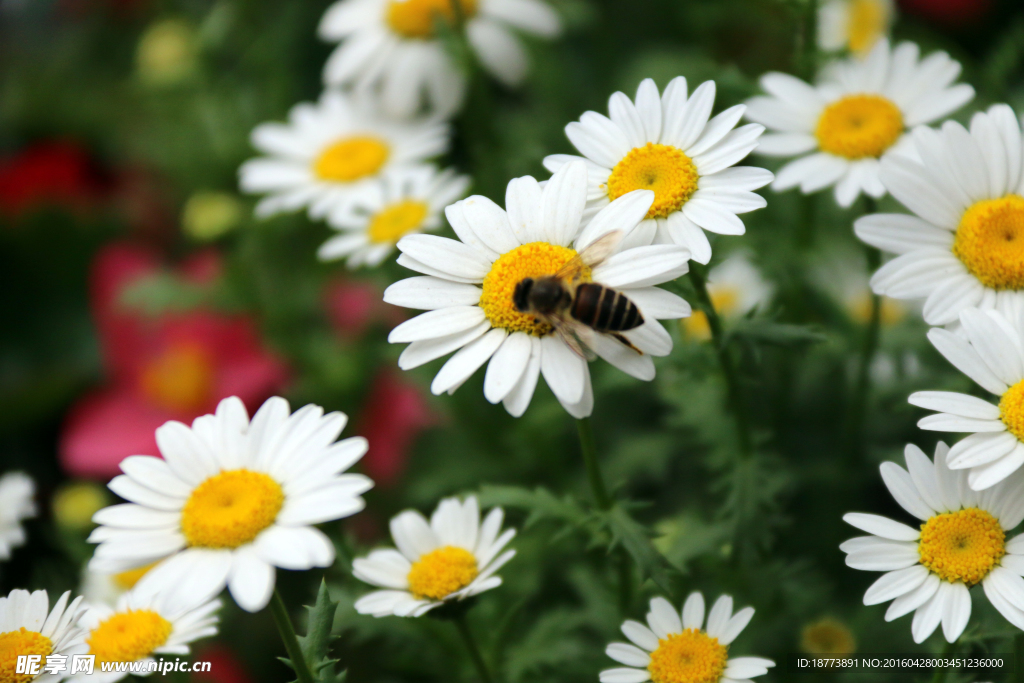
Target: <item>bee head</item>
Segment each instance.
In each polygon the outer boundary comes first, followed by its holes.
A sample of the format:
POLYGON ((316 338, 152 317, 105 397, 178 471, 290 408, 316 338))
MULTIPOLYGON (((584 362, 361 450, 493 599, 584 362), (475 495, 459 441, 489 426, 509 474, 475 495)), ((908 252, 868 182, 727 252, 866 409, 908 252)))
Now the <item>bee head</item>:
POLYGON ((517 310, 524 313, 530 309, 530 305, 529 298, 534 282, 533 278, 528 277, 517 283, 513 293, 513 303, 517 310))

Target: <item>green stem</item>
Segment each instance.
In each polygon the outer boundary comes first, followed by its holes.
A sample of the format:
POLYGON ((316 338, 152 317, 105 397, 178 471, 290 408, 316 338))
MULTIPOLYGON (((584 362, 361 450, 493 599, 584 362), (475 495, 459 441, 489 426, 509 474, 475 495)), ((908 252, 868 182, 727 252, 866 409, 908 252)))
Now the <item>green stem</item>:
MULTIPOLYGON (((948 668, 936 666, 930 683, 943 683, 946 678, 948 668)), ((938 657, 941 659, 949 658, 955 654, 956 647, 956 643, 945 642, 941 655, 938 657)))
POLYGON ((806 80, 810 81, 814 79, 817 70, 818 54, 817 42, 818 24, 818 0, 807 0, 805 14, 799 18, 802 27, 798 33, 797 56, 797 72, 806 80))
POLYGON ((1018 633, 1014 638, 1013 644, 1015 657, 1014 665, 1013 680, 1017 683, 1024 683, 1024 633, 1018 633))
POLYGON ((592 428, 589 418, 577 419, 577 424, 582 454, 586 467, 591 490, 595 505, 601 510, 610 510, 614 503, 607 490, 597 457, 592 428))
POLYGON ((626 552, 620 552, 618 559, 619 585, 619 599, 620 613, 624 615, 629 614, 632 601, 632 589, 633 581, 631 560, 629 556, 626 552))
POLYGON ((706 314, 712 338, 712 344, 715 350, 727 384, 728 402, 737 423, 737 431, 741 454, 747 457, 752 451, 749 418, 740 387, 738 371, 728 350, 722 323, 709 294, 703 274, 691 266, 689 276, 697 295, 699 304, 706 314))
POLYGON ((470 628, 464 611, 453 620, 466 645, 482 683, 492 683, 493 679, 481 652, 478 646, 470 628))
POLYGON ((287 608, 278 590, 275 588, 270 604, 271 611, 299 683, 314 683, 313 676, 300 647, 294 627, 289 616, 287 608))
POLYGON ((817 219, 816 212, 816 195, 802 195, 800 198, 800 209, 797 238, 798 247, 803 250, 809 250, 813 245, 815 240, 816 224, 817 219))
MULTIPOLYGON (((872 293, 870 315, 863 339, 858 370, 851 403, 848 432, 848 441, 854 454, 859 454, 863 447, 864 435, 864 425, 867 409, 867 404, 871 389, 871 366, 879 344, 881 321, 882 300, 879 295, 872 293)), ((869 277, 877 270, 881 263, 881 253, 876 247, 865 247, 866 260, 869 277)), ((876 212, 875 201, 867 198, 865 215, 876 212)))

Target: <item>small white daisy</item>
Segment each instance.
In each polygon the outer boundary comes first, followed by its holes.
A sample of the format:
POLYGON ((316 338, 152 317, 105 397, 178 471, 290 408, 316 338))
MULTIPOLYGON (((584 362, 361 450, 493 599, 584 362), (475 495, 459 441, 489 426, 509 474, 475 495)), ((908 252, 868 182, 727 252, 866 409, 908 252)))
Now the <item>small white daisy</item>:
POLYGON ((557 14, 542 0, 340 0, 329 8, 321 21, 319 32, 322 39, 341 43, 325 64, 324 81, 331 86, 349 86, 378 93, 385 109, 392 116, 409 117, 425 106, 440 115, 449 116, 461 106, 467 80, 461 67, 453 61, 436 32, 436 22, 441 20, 453 25, 457 3, 469 44, 483 68, 509 87, 518 85, 529 71, 527 53, 512 29, 540 37, 552 38, 560 34, 561 24, 557 14))
POLYGON ((467 176, 457 175, 453 169, 439 171, 435 166, 424 165, 394 170, 383 175, 380 183, 368 188, 350 201, 330 213, 327 218, 329 225, 343 233, 324 243, 317 253, 322 261, 346 258, 348 267, 377 266, 393 251, 398 240, 408 234, 435 230, 442 225, 441 213, 447 205, 464 196, 470 182, 467 176))
POLYGON ((882 39, 888 36, 895 14, 894 4, 892 0, 827 0, 820 8, 818 16, 818 46, 827 52, 847 50, 857 55, 865 55, 882 39))
POLYGON ((890 193, 917 215, 879 214, 864 217, 855 222, 855 232, 862 241, 898 256, 881 267, 870 281, 875 292, 899 299, 926 298, 923 314, 927 323, 940 326, 955 321, 962 310, 969 307, 994 308, 1014 317, 1024 294, 1024 148, 1020 124, 1013 110, 1004 104, 973 115, 969 131, 956 122, 946 122, 940 132, 923 126, 913 131, 913 146, 919 158, 893 153, 881 163, 881 180, 890 193))
MULTIPOLYGON (((752 123, 733 130, 745 112, 745 105, 737 105, 711 118, 717 86, 710 80, 698 86, 689 98, 686 78, 676 77, 661 95, 652 79, 645 79, 638 88, 635 101, 619 91, 609 98, 609 117, 590 111, 566 126, 566 135, 588 163, 588 200, 585 220, 617 198, 637 189, 652 190, 656 196, 643 222, 628 239, 626 245, 675 244, 687 247, 697 263, 708 264, 712 248, 704 231, 728 235, 744 235, 746 227, 736 215, 765 207, 766 201, 752 191, 771 183, 773 176, 768 170, 750 167, 731 168, 756 148, 765 127, 752 123)), ((546 157, 543 165, 554 173, 578 156, 559 154, 546 157)))
POLYGON ((908 398, 910 404, 939 412, 919 420, 918 425, 921 429, 972 434, 954 445, 950 451, 948 464, 951 469, 970 469, 968 480, 974 490, 984 490, 1004 479, 1024 464, 1024 340, 1018 327, 1000 313, 993 310, 966 309, 960 315, 961 329, 956 333, 940 328, 930 330, 927 337, 949 362, 983 388, 1000 397, 998 406, 967 394, 939 391, 916 392, 908 398))
POLYGON ((112 606, 116 605, 119 599, 136 585, 147 572, 155 566, 151 564, 117 573, 107 573, 99 572, 89 569, 88 562, 82 570, 81 587, 80 592, 91 607, 98 604, 112 606))
POLYGON ((19 472, 11 472, 0 477, 0 560, 6 560, 10 558, 13 549, 24 544, 26 537, 21 522, 36 515, 36 508, 34 503, 35 487, 33 480, 26 474, 19 472))
POLYGON ((880 465, 884 483, 900 506, 923 522, 918 529, 875 514, 848 513, 843 520, 869 535, 846 540, 840 547, 847 555, 845 564, 857 570, 887 572, 865 592, 864 605, 873 605, 893 600, 884 617, 887 622, 916 610, 911 627, 914 641, 921 644, 941 623, 946 640, 954 643, 969 622, 972 607, 969 588, 980 582, 989 601, 1014 625, 1024 630, 1024 535, 1006 541, 1006 534, 1024 519, 1024 477, 1019 476, 979 493, 969 488, 966 474, 952 470, 946 466, 948 447, 939 442, 933 463, 918 447, 909 444, 905 450, 906 469, 890 461, 880 465))
POLYGON ((113 573, 160 562, 146 573, 133 590, 143 594, 170 593, 184 602, 209 599, 227 586, 238 605, 252 613, 265 607, 275 585, 275 567, 297 570, 329 566, 334 560, 334 547, 325 534, 311 526, 353 515, 365 506, 361 495, 373 486, 364 475, 343 473, 366 453, 367 441, 359 436, 335 442, 348 418, 338 411, 324 415, 321 407, 310 404, 290 415, 289 402, 277 396, 266 401, 250 421, 242 402, 233 396, 220 402, 215 415, 197 417, 191 428, 177 421, 167 422, 155 432, 162 458, 134 455, 121 462, 123 474, 110 481, 109 488, 130 503, 108 507, 96 513, 93 520, 100 525, 89 538, 99 544, 89 566, 95 571, 113 573))
POLYGON ((701 592, 693 592, 687 599, 680 614, 666 599, 659 597, 651 600, 646 626, 636 621, 628 620, 622 624, 621 631, 634 644, 614 643, 607 646, 606 654, 627 667, 605 670, 600 673, 600 683, 642 683, 651 679, 655 683, 739 683, 764 674, 776 664, 771 660, 758 657, 728 657, 729 646, 748 624, 756 611, 750 606, 732 614, 733 598, 727 595, 720 596, 711 608, 704 627, 705 602, 701 592))
MULTIPOLYGON (((484 382, 484 395, 492 404, 502 401, 508 413, 520 417, 528 406, 541 373, 564 408, 577 418, 591 414, 593 401, 588 364, 548 323, 518 309, 512 297, 521 282, 554 274, 586 247, 615 230, 628 234, 644 217, 655 195, 647 190, 628 193, 603 209, 581 231, 581 224, 587 193, 587 170, 583 162, 575 161, 562 167, 543 187, 531 176, 509 182, 504 210, 485 197, 473 196, 449 206, 445 212, 459 240, 430 235, 411 235, 400 240, 398 263, 425 275, 396 282, 385 291, 385 302, 428 311, 397 326, 388 337, 392 343, 410 343, 399 359, 401 369, 412 369, 457 350, 439 371, 431 386, 433 393, 454 392, 481 366, 489 362, 484 382)), ((672 339, 657 319, 676 319, 690 314, 690 306, 678 296, 654 286, 686 274, 689 251, 676 245, 653 245, 618 251, 589 270, 585 280, 619 291, 636 305, 644 323, 621 334, 643 354, 600 332, 585 341, 596 354, 623 371, 642 380, 654 379, 655 369, 651 356, 666 356, 672 349, 672 339)))
POLYGON ((390 524, 391 534, 397 549, 380 549, 353 562, 353 574, 362 581, 385 589, 361 597, 355 604, 357 612, 380 617, 393 615, 417 617, 450 601, 463 600, 501 585, 502 579, 494 573, 515 555, 515 550, 501 551, 515 535, 515 529, 501 531, 503 512, 501 508, 493 508, 481 524, 477 499, 471 495, 464 503, 453 497, 441 501, 429 522, 418 511, 406 511, 393 518, 390 524))
MULTIPOLYGON (((740 318, 756 308, 767 303, 773 295, 773 286, 764 279, 757 267, 752 264, 748 254, 744 252, 738 252, 728 256, 724 261, 710 270, 707 279, 707 290, 716 311, 720 316, 729 319, 740 318)), ((704 312, 698 310, 683 321, 683 329, 688 335, 698 339, 709 339, 711 334, 707 317, 704 312)))
MULTIPOLYGON (((221 605, 219 599, 200 604, 176 603, 164 596, 145 595, 132 591, 122 595, 114 607, 106 605, 91 605, 79 625, 87 630, 86 640, 87 654, 95 655, 94 674, 75 676, 72 680, 112 683, 129 675, 126 671, 101 672, 102 664, 114 662, 139 662, 147 664, 155 661, 154 655, 189 655, 189 644, 199 639, 216 635, 218 618, 215 613, 221 605)), ((148 676, 152 671, 133 671, 135 675, 148 676)))
POLYGON ((263 217, 308 207, 311 218, 322 218, 370 186, 386 171, 420 163, 445 152, 448 148, 449 130, 447 125, 435 119, 423 119, 399 122, 380 117, 370 98, 325 90, 318 103, 300 103, 291 110, 288 123, 264 123, 253 129, 251 137, 253 147, 267 155, 246 161, 239 169, 240 186, 243 191, 254 194, 268 194, 256 206, 256 215, 263 217))
POLYGON ((960 64, 941 51, 920 60, 918 45, 906 41, 893 48, 886 39, 880 40, 864 59, 851 58, 834 63, 815 87, 791 75, 773 72, 761 77, 762 88, 769 94, 748 100, 747 117, 768 127, 773 132, 763 136, 757 151, 761 154, 785 157, 800 156, 780 169, 772 186, 777 192, 799 186, 805 195, 834 185, 837 204, 849 208, 863 192, 878 199, 887 191, 879 177, 879 158, 906 144, 906 130, 950 115, 973 98, 975 90, 968 84, 952 84, 961 72, 960 64))
POLYGON ((82 598, 78 597, 69 604, 70 591, 64 593, 50 611, 47 591, 39 590, 30 593, 26 590, 15 589, 6 597, 0 597, 0 680, 21 683, 32 681, 39 683, 54 683, 66 677, 67 672, 47 673, 41 669, 41 673, 33 677, 26 674, 16 674, 16 655, 38 655, 42 657, 41 666, 46 664, 46 655, 65 655, 84 654, 87 648, 84 641, 85 632, 76 625, 85 611, 80 605, 82 598))

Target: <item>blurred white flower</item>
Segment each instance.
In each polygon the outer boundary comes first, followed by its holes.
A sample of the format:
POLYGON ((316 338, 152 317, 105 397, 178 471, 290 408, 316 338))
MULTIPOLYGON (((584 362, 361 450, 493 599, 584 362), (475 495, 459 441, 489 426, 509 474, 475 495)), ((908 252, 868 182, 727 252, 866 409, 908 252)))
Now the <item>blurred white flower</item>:
POLYGON ((449 141, 449 127, 435 118, 396 122, 380 116, 371 98, 326 90, 317 103, 300 103, 291 110, 288 123, 264 123, 252 130, 252 144, 267 156, 251 159, 239 168, 240 187, 244 192, 267 195, 256 207, 257 216, 267 216, 308 207, 311 218, 322 218, 377 182, 384 172, 418 164, 446 152, 449 141))
POLYGON ((651 679, 656 683, 739 683, 767 673, 776 664, 771 660, 758 657, 728 657, 728 648, 748 624, 754 614, 753 607, 746 607, 733 614, 733 598, 727 595, 721 595, 711 608, 705 627, 705 602, 701 592, 693 592, 687 599, 680 614, 666 599, 659 597, 651 600, 646 625, 630 620, 622 623, 621 631, 632 643, 611 643, 606 649, 606 655, 627 666, 600 672, 600 683, 643 683, 651 679))
POLYGON ((818 46, 825 51, 848 50, 857 55, 867 54, 880 40, 888 36, 895 14, 895 8, 892 0, 827 0, 821 5, 818 16, 818 46))
POLYGON ((961 72, 960 64, 941 51, 919 60, 919 46, 908 41, 891 48, 888 40, 880 40, 864 59, 850 58, 831 64, 816 87, 790 75, 774 72, 762 76, 760 83, 769 96, 757 96, 748 101, 747 117, 768 127, 772 132, 763 136, 757 151, 768 156, 801 157, 781 168, 772 186, 777 192, 799 186, 805 195, 834 185, 837 204, 849 208, 862 193, 878 199, 887 191, 879 177, 879 159, 888 152, 906 145, 906 129, 944 118, 972 100, 975 90, 968 84, 952 84, 961 72))
POLYGON ((458 175, 451 169, 440 171, 434 166, 424 165, 398 169, 384 174, 379 183, 367 187, 348 202, 331 212, 327 218, 329 225, 342 233, 323 243, 318 252, 319 258, 324 261, 345 258, 349 268, 378 265, 393 252, 397 241, 409 234, 435 230, 443 224, 441 214, 445 207, 464 195, 471 180, 466 176, 458 175))
POLYGON ((941 623, 946 641, 956 642, 968 623, 972 608, 969 588, 980 583, 991 603, 1014 625, 1024 630, 1024 579, 1024 535, 1006 541, 1006 534, 1024 520, 1024 477, 1016 476, 980 494, 969 487, 966 474, 947 467, 947 446, 940 442, 935 451, 934 462, 913 444, 905 448, 907 470, 892 462, 883 463, 880 469, 885 485, 901 507, 924 523, 913 527, 874 514, 848 513, 843 520, 869 535, 848 540, 839 547, 847 554, 846 564, 854 569, 887 572, 865 592, 864 605, 873 605, 893 600, 884 617, 887 622, 913 611, 912 634, 915 642, 922 643, 941 623))
POLYGON ((17 655, 39 655, 44 663, 48 654, 68 656, 86 653, 85 632, 77 625, 84 612, 81 595, 69 603, 70 591, 64 593, 50 610, 47 591, 39 590, 32 592, 16 588, 6 597, 0 597, 0 654, 0 680, 21 683, 56 683, 68 675, 68 671, 52 673, 42 672, 34 677, 27 674, 16 673, 17 655))
MULTIPOLYGON (((433 393, 453 392, 487 362, 483 393, 490 403, 502 402, 509 413, 520 417, 528 406, 541 373, 564 408, 576 418, 588 416, 594 407, 586 349, 575 349, 549 323, 519 309, 512 298, 521 282, 555 274, 581 251, 612 231, 632 232, 651 206, 655 193, 644 189, 624 195, 599 212, 584 229, 580 227, 587 195, 587 172, 583 161, 574 161, 563 166, 543 187, 529 175, 509 182, 504 210, 485 197, 473 196, 449 206, 445 212, 459 240, 430 235, 411 235, 400 240, 398 263, 425 275, 396 282, 385 291, 385 302, 428 311, 397 326, 388 337, 392 343, 409 343, 398 361, 402 369, 412 369, 457 350, 438 372, 431 386, 433 393)), ((619 335, 635 349, 598 330, 580 343, 624 372, 642 380, 654 379, 655 370, 651 356, 666 356, 672 349, 672 339, 657 319, 676 319, 690 314, 689 305, 678 296, 654 286, 686 274, 689 251, 676 245, 654 245, 621 250, 583 272, 583 280, 618 291, 636 306, 643 322, 619 335)))
POLYGON ((881 181, 894 196, 917 215, 879 214, 864 217, 855 222, 855 232, 862 241, 898 256, 881 267, 870 280, 874 291, 897 299, 926 299, 923 311, 925 321, 935 326, 955 322, 961 311, 969 307, 994 308, 1014 319, 1024 302, 1024 145, 1019 121, 1010 106, 998 105, 973 116, 969 131, 957 122, 947 122, 940 131, 921 126, 913 131, 913 146, 918 158, 895 153, 881 163, 881 181))
MULTIPOLYGON (((748 255, 744 252, 738 252, 728 256, 724 261, 709 271, 707 281, 707 290, 718 315, 727 318, 736 318, 741 317, 757 307, 765 304, 772 298, 774 287, 763 278, 759 270, 751 263, 748 255)), ((707 317, 703 311, 697 310, 682 321, 682 326, 687 335, 700 339, 709 339, 711 334, 707 317)))
POLYGON ((356 600, 355 609, 360 613, 381 617, 390 615, 417 617, 450 601, 463 600, 501 585, 502 579, 494 574, 515 555, 515 550, 501 551, 515 535, 515 529, 502 530, 503 514, 502 508, 493 508, 481 525, 477 499, 471 495, 464 503, 453 497, 441 501, 429 522, 417 511, 405 511, 390 521, 391 534, 397 548, 375 550, 367 557, 353 561, 353 574, 360 580, 385 589, 373 592, 356 600))
POLYGON ((518 85, 526 76, 529 64, 527 53, 512 29, 540 37, 551 38, 560 34, 561 24, 557 14, 542 0, 340 0, 327 9, 318 31, 324 40, 340 43, 324 67, 324 82, 330 86, 354 86, 356 90, 372 91, 379 96, 385 111, 393 117, 410 117, 425 108, 438 115, 449 116, 461 106, 466 84, 463 66, 455 63, 437 33, 437 21, 453 26, 462 21, 469 45, 484 68, 508 87, 518 85))
POLYGON ((22 521, 36 515, 36 509, 34 501, 35 484, 29 476, 20 472, 11 472, 0 477, 0 560, 8 560, 13 549, 24 544, 26 537, 22 521))
MULTIPOLYGON (((728 235, 743 235, 746 227, 736 215, 764 207, 766 200, 752 191, 767 185, 774 178, 768 170, 750 167, 731 168, 756 148, 764 126, 752 124, 733 130, 745 112, 745 105, 737 105, 711 118, 717 85, 711 80, 702 84, 688 97, 687 79, 679 77, 672 80, 661 95, 652 79, 645 79, 638 88, 635 101, 619 91, 609 99, 609 117, 590 111, 566 126, 566 134, 588 163, 588 184, 586 220, 618 197, 638 189, 652 190, 656 196, 642 224, 632 232, 625 245, 676 244, 687 248, 696 262, 708 264, 712 248, 704 231, 728 235)), ((578 156, 558 154, 545 157, 544 166, 553 173, 578 156)))
POLYGON ((156 430, 156 440, 163 458, 132 455, 120 463, 123 474, 110 481, 110 490, 131 502, 102 509, 93 518, 100 525, 88 540, 99 543, 89 567, 97 572, 115 573, 157 562, 132 590, 140 595, 163 594, 183 602, 208 600, 227 586, 238 605, 252 613, 266 606, 275 586, 275 567, 297 570, 328 566, 334 561, 334 547, 328 537, 312 525, 351 516, 366 505, 360 496, 374 485, 365 475, 343 473, 367 452, 366 439, 355 437, 336 442, 348 419, 340 412, 325 414, 320 406, 308 405, 291 415, 287 400, 271 397, 250 420, 242 402, 235 396, 221 401, 215 414, 198 417, 190 427, 172 420, 156 430))

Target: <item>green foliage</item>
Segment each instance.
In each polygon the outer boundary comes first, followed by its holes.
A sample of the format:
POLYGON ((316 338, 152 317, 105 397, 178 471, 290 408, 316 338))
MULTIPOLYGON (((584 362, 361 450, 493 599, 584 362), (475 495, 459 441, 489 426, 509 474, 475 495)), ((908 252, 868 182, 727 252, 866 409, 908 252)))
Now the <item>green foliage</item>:
POLYGON ((335 617, 340 602, 331 599, 326 581, 322 580, 318 590, 315 605, 305 607, 308 614, 306 635, 298 637, 300 647, 316 683, 344 683, 347 676, 347 670, 338 670, 337 666, 340 660, 330 656, 331 643, 338 638, 332 634, 335 617))

